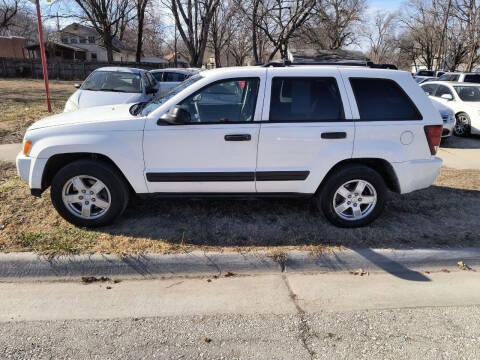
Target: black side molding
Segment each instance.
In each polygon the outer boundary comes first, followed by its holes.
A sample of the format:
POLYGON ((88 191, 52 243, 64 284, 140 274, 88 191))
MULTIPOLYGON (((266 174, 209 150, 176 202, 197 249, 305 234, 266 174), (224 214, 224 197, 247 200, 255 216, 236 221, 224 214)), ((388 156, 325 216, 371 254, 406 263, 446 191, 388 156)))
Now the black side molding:
POLYGON ((271 171, 267 172, 256 172, 256 180, 259 181, 302 181, 306 179, 309 175, 309 171, 271 171))
POLYGON ((309 175, 309 171, 267 171, 265 172, 200 172, 166 173, 147 173, 146 176, 148 182, 239 182, 268 181, 304 181, 309 175))
POLYGON ((225 138, 224 136, 225 141, 250 141, 251 139, 251 135, 249 134, 233 134, 231 135, 225 135, 225 138))
POLYGON ((326 132, 321 134, 321 138, 324 139, 342 139, 347 137, 347 136, 346 132, 326 132))

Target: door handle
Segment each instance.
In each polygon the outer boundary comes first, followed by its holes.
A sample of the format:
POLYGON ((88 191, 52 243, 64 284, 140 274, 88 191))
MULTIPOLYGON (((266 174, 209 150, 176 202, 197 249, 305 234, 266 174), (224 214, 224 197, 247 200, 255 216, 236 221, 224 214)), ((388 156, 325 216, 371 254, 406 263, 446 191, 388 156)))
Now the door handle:
POLYGON ((321 138, 324 139, 342 139, 347 137, 347 136, 346 132, 325 132, 321 134, 321 138))
POLYGON ((224 136, 225 141, 250 141, 251 139, 251 135, 249 134, 233 134, 231 135, 225 135, 225 138, 224 136))

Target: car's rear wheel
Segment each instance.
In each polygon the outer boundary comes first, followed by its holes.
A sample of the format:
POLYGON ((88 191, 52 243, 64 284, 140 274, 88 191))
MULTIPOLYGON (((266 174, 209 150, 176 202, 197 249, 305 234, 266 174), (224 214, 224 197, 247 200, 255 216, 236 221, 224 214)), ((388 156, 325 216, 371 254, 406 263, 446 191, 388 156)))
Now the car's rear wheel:
POLYGON ((463 113, 458 113, 456 116, 456 123, 454 129, 454 134, 457 136, 467 136, 470 134, 471 128, 471 122, 469 117, 468 114, 461 112, 463 113))
POLYGON ((121 176, 115 168, 106 163, 89 160, 80 160, 67 165, 56 174, 52 181, 51 188, 51 197, 53 205, 61 216, 68 221, 77 226, 94 227, 106 225, 112 222, 123 213, 128 202, 128 189, 121 176))
POLYGON ((317 198, 317 203, 329 221, 337 226, 350 228, 364 226, 369 224, 377 218, 381 213, 385 204, 387 190, 384 180, 380 174, 374 170, 366 166, 360 165, 353 165, 341 169, 332 174, 326 181, 320 193, 317 198))

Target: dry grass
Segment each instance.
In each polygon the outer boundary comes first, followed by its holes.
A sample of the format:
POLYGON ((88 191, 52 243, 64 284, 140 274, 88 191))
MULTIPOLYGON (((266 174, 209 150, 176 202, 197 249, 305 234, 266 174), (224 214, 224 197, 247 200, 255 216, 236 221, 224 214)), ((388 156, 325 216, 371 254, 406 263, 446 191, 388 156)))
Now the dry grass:
POLYGON ((403 196, 391 194, 384 214, 370 227, 349 230, 336 228, 329 224, 309 200, 166 200, 158 198, 134 199, 121 219, 114 225, 96 230, 88 230, 74 227, 59 217, 50 203, 48 191, 39 199, 31 198, 27 185, 15 175, 13 165, 0 163, 0 247, 0 251, 33 251, 45 254, 104 253, 125 254, 182 252, 196 249, 232 251, 268 250, 275 256, 289 249, 301 249, 316 253, 332 247, 366 247, 387 248, 480 246, 480 218, 479 214, 480 188, 480 171, 443 169, 435 185, 428 189, 403 196))
MULTIPOLYGON (((46 109, 46 104, 43 80, 31 79, 0 79, 0 98, 2 102, 2 111, 0 117, 0 144, 13 143, 17 143, 22 141, 26 128, 36 121, 49 115, 46 109)), ((57 113, 62 111, 67 99, 75 90, 73 81, 57 81, 51 80, 50 87, 53 113, 57 113)))

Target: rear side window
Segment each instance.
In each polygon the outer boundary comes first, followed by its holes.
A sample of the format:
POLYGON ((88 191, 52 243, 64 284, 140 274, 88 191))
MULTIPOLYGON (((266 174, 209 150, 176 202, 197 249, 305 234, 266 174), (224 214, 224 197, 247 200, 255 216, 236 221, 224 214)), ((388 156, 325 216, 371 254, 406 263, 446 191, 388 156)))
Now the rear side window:
POLYGON ((272 79, 272 85, 269 121, 286 122, 319 121, 336 121, 344 119, 343 105, 337 83, 335 78, 305 78, 276 77, 272 79))
POLYGON ((421 120, 422 116, 412 101, 400 86, 394 81, 389 79, 367 78, 351 78, 350 81, 356 100, 360 115, 361 120, 379 121, 386 120, 421 120))
POLYGON ((475 83, 480 83, 480 74, 468 74, 470 75, 465 75, 464 82, 475 83))
POLYGON ((443 95, 447 94, 452 96, 453 98, 453 94, 452 93, 447 86, 440 85, 437 90, 435 94, 436 97, 441 97, 443 95))
POLYGON ((152 73, 155 78, 158 82, 161 82, 162 81, 163 73, 164 72, 154 72, 152 73))

